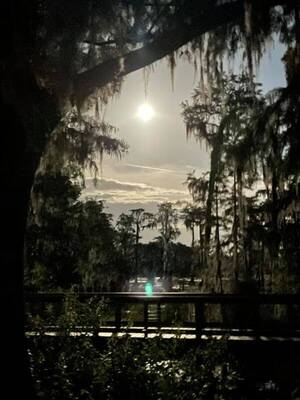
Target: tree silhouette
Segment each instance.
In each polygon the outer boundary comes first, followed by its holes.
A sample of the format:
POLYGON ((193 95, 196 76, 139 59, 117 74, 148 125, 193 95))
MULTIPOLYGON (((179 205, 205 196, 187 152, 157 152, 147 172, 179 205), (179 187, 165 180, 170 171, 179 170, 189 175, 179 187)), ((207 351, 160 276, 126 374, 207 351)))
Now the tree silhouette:
POLYGON ((133 221, 135 233, 134 256, 134 273, 136 282, 137 284, 137 279, 139 271, 139 253, 138 255, 139 247, 139 241, 141 237, 140 234, 141 230, 152 227, 154 222, 154 218, 153 214, 147 212, 142 208, 138 208, 140 209, 132 209, 130 210, 133 221))
MULTIPOLYGON (((82 112, 88 101, 98 96, 104 103, 109 96, 120 90, 120 81, 125 75, 173 53, 188 42, 195 41, 194 45, 201 48, 201 40, 195 40, 205 32, 214 31, 209 42, 211 48, 206 53, 207 67, 215 71, 217 56, 221 54, 231 40, 235 49, 238 42, 246 42, 250 70, 252 52, 261 50, 265 39, 273 31, 286 27, 286 41, 291 45, 288 60, 291 86, 298 87, 294 72, 299 70, 299 33, 299 11, 293 0, 255 2, 250 9, 243 0, 224 2, 215 0, 203 3, 196 0, 168 2, 128 1, 100 2, 75 0, 71 2, 54 0, 30 1, 16 0, 12 3, 4 0, 1 4, 1 87, 0 102, 2 114, 2 126, 7 128, 7 134, 1 135, 1 165, 2 189, 5 194, 1 199, 1 207, 5 215, 2 221, 3 235, 1 254, 1 261, 3 273, 1 291, 5 305, 2 315, 4 323, 11 328, 12 335, 6 332, 4 340, 10 343, 11 355, 5 360, 8 379, 3 380, 12 391, 15 387, 16 375, 23 376, 18 360, 18 354, 24 354, 23 321, 23 250, 25 229, 31 186, 42 155, 52 133, 66 113, 77 106, 82 112), (296 47, 289 33, 292 27, 286 23, 292 14, 296 23, 296 47), (281 3, 285 11, 268 12, 281 3)), ((205 237, 208 243, 210 234, 208 224, 205 237)), ((29 384, 28 397, 33 397, 29 384)), ((26 368, 26 378, 30 374, 26 368)))
POLYGON ((178 221, 179 217, 178 213, 174 206, 171 202, 166 202, 158 205, 158 210, 155 216, 155 224, 160 234, 159 238, 161 239, 163 247, 163 274, 165 279, 169 278, 168 287, 170 290, 171 282, 171 276, 172 272, 170 266, 170 250, 171 242, 179 236, 180 232, 177 226, 178 221))

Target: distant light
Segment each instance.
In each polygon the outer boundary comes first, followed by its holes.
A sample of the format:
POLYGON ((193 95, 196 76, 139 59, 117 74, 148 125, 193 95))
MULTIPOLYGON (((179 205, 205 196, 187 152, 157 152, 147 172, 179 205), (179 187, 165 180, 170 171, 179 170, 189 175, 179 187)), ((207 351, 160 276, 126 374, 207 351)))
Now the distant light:
POLYGON ((145 285, 145 291, 147 296, 152 296, 153 292, 153 287, 151 282, 147 282, 145 285))
POLYGON ((154 115, 154 111, 150 104, 144 103, 138 109, 138 114, 137 114, 139 118, 145 122, 146 122, 152 119, 154 115))

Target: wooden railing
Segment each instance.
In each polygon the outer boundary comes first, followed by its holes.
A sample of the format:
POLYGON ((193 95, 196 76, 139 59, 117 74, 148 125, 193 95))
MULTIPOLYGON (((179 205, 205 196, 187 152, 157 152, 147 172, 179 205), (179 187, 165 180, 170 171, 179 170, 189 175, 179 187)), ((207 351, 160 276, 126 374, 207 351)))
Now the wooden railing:
MULTIPOLYGON (((185 292, 176 292, 154 293, 150 296, 140 292, 91 292, 87 293, 73 293, 80 302, 85 302, 91 299, 106 302, 113 313, 113 319, 111 323, 115 332, 119 332, 128 328, 122 315, 131 305, 136 304, 142 305, 143 309, 141 320, 135 321, 131 328, 141 326, 146 337, 150 330, 158 331, 165 327, 170 327, 170 322, 162 319, 163 309, 166 305, 191 305, 193 317, 191 321, 181 321, 181 327, 193 328, 197 338, 201 337, 205 329, 213 332, 217 329, 224 331, 234 331, 240 333, 251 330, 257 334, 271 333, 276 334, 300 334, 300 296, 283 294, 262 294, 253 296, 228 294, 204 294, 185 292), (219 320, 213 322, 207 316, 209 307, 219 306, 219 320), (149 319, 149 309, 152 304, 156 308, 155 319, 149 319), (280 316, 276 315, 276 308, 279 304, 280 316), (267 317, 264 308, 268 308, 267 317)), ((46 304, 62 303, 69 294, 61 293, 27 293, 25 297, 28 309, 39 309, 46 304)), ((99 327, 100 331, 106 327, 99 327)))

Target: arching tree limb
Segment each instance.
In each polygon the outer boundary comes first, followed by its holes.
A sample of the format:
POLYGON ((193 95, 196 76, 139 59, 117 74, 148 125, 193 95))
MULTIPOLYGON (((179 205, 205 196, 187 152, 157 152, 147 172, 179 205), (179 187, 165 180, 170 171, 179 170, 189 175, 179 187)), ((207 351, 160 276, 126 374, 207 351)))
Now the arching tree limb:
POLYGON ((243 16, 243 1, 236 1, 232 2, 210 8, 203 12, 199 6, 199 14, 191 17, 186 20, 183 18, 182 22, 174 28, 159 35, 150 43, 119 58, 112 59, 102 63, 89 70, 83 72, 76 75, 73 80, 73 94, 76 101, 80 104, 97 89, 104 86, 118 77, 124 76, 128 74, 144 67, 156 61, 161 59, 189 42, 196 37, 217 27, 232 21, 237 20, 243 16))

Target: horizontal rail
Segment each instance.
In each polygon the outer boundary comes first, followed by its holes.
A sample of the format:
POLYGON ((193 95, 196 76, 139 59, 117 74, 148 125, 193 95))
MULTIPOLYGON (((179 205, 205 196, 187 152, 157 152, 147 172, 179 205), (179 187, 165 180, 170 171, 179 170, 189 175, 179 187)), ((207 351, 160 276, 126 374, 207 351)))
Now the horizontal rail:
POLYGON ((36 302, 51 302, 60 301, 70 295, 74 295, 80 300, 93 298, 104 299, 108 299, 122 303, 140 303, 148 302, 151 303, 193 303, 216 304, 238 304, 242 303, 267 304, 300 305, 300 294, 265 294, 251 295, 229 294, 203 294, 191 292, 175 292, 154 293, 151 295, 147 295, 143 292, 84 292, 70 293, 56 292, 50 293, 40 292, 34 293, 25 293, 25 301, 36 302))
MULTIPOLYGON (((204 294, 188 292, 175 292, 154 293, 151 295, 147 295, 143 292, 95 292, 61 293, 25 293, 25 302, 34 305, 40 305, 50 303, 62 304, 65 299, 72 295, 80 301, 88 300, 92 298, 101 301, 109 301, 114 310, 113 324, 115 332, 120 332, 127 329, 122 322, 122 310, 124 311, 126 305, 139 304, 143 305, 143 313, 142 321, 136 321, 136 326, 142 325, 145 337, 147 337, 151 324, 155 326, 158 332, 163 326, 161 315, 161 306, 168 304, 192 304, 194 308, 194 318, 193 322, 184 322, 182 326, 192 326, 195 330, 196 338, 201 338, 204 329, 213 325, 206 321, 205 314, 205 307, 210 304, 219 305, 227 305, 240 306, 243 311, 242 316, 238 313, 236 317, 229 321, 223 320, 217 323, 216 327, 225 328, 230 326, 230 329, 237 329, 241 331, 246 328, 253 328, 256 332, 265 331, 266 321, 260 317, 260 306, 265 305, 286 305, 289 312, 293 309, 290 307, 294 305, 300 306, 300 294, 262 294, 256 295, 220 294, 204 294), (156 306, 156 319, 155 323, 151 320, 149 312, 151 303, 156 306)), ((293 331, 299 335, 300 323, 300 308, 296 310, 296 319, 293 319, 293 331)), ((274 328, 278 332, 287 331, 284 321, 278 320, 274 328)), ((104 327, 99 327, 93 330, 96 332, 105 329, 104 327)))

